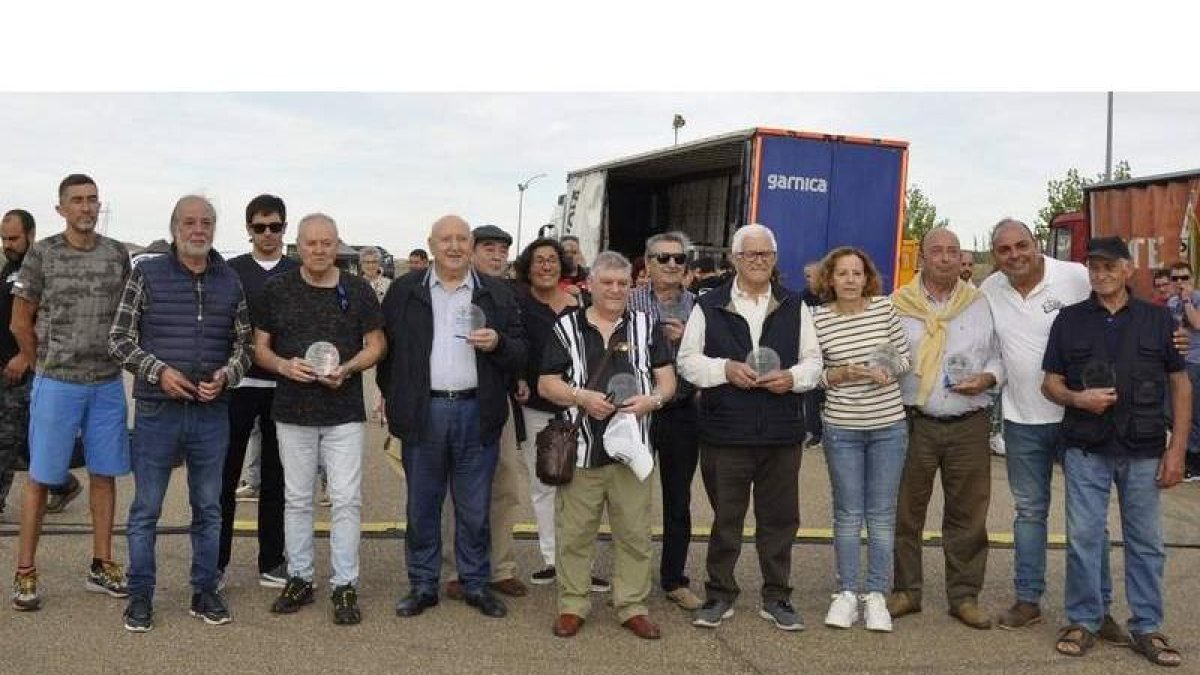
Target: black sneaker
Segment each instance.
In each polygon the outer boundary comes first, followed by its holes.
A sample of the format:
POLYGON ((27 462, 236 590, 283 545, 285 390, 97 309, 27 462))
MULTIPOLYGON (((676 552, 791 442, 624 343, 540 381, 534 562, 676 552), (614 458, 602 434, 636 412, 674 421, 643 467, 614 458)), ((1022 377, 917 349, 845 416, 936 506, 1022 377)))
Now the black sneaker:
POLYGON ((361 612, 357 603, 357 593, 354 585, 346 584, 334 588, 332 593, 333 615, 333 622, 338 625, 354 625, 361 623, 361 612))
POLYGON ((598 593, 607 593, 611 591, 612 587, 610 581, 596 576, 591 576, 591 591, 598 593))
POLYGON ((209 625, 222 625, 230 623, 232 619, 227 605, 220 593, 213 591, 203 591, 193 594, 190 612, 191 616, 199 618, 209 625))
POLYGON ((551 565, 546 567, 539 571, 532 574, 531 577, 531 583, 538 585, 546 585, 554 583, 556 580, 556 567, 551 565))
POLYGON ((274 613, 282 614, 295 613, 303 606, 314 603, 314 595, 312 583, 298 577, 290 577, 287 581, 282 592, 272 605, 270 611, 274 613))
POLYGON ((286 561, 267 571, 260 572, 259 577, 259 583, 261 587, 272 588, 284 588, 288 579, 286 561))
POLYGON ((141 595, 134 595, 129 598, 124 614, 124 628, 128 631, 136 633, 147 633, 153 628, 153 617, 152 604, 149 598, 141 595))

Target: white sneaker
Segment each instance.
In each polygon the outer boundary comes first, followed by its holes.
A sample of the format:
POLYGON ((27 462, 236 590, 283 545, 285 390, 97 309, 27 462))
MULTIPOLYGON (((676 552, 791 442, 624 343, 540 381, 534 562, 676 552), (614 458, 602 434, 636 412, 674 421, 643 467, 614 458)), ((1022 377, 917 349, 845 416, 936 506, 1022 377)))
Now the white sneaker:
POLYGON ((1006 456, 1006 448, 1003 434, 999 433, 990 435, 989 443, 992 454, 998 456, 1006 456))
POLYGON ((859 620, 860 613, 859 606, 859 598, 852 591, 842 591, 832 596, 833 600, 824 621, 825 625, 836 628, 849 629, 859 620))
POLYGON ((863 598, 865 625, 868 631, 887 632, 893 632, 892 618, 886 606, 886 600, 883 594, 879 592, 867 593, 863 598))

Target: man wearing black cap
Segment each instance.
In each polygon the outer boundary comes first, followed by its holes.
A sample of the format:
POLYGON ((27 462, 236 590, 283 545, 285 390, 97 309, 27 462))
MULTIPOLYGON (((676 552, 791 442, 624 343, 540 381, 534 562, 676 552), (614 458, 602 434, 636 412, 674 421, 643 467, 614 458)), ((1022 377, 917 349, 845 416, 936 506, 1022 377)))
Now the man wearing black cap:
MULTIPOLYGON (((520 473, 527 471, 518 444, 518 431, 513 421, 521 417, 512 415, 510 402, 508 418, 500 435, 498 459, 493 479, 490 512, 491 588, 505 595, 516 597, 526 596, 528 589, 516 576, 516 565, 512 534, 521 493, 520 473)), ((499 227, 490 224, 473 229, 472 266, 476 272, 500 280, 505 269, 512 240, 511 236, 499 227)), ((453 541, 453 511, 445 507, 442 522, 442 541, 453 541)), ((462 599, 464 591, 461 582, 448 573, 447 596, 456 599, 462 599)), ((448 546, 443 548, 443 563, 453 569, 453 548, 448 546)))
POLYGON ((1105 554, 1107 513, 1112 485, 1117 485, 1123 530, 1127 600, 1132 616, 1128 623, 1134 649, 1156 664, 1178 666, 1182 659, 1160 631, 1163 620, 1162 585, 1166 554, 1162 539, 1159 490, 1180 483, 1191 415, 1191 387, 1182 358, 1172 344, 1173 322, 1167 310, 1134 297, 1127 286, 1134 269, 1126 243, 1116 236, 1090 240, 1087 264, 1093 294, 1088 299, 1061 310, 1052 327, 1043 364, 1045 396, 1067 409, 1062 423, 1068 547, 1065 605, 1069 625, 1060 631, 1056 648, 1061 653, 1081 657, 1094 643, 1105 613, 1101 583, 1101 562, 1105 554), (1174 419, 1169 445, 1160 403, 1169 387, 1174 419))

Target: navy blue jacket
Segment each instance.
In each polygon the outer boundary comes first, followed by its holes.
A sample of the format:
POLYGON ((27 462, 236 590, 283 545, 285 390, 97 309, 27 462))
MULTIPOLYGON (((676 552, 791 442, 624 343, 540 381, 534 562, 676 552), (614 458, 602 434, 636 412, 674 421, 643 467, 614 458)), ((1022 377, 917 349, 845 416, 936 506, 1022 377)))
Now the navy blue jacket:
MULTIPOLYGON (((703 390, 700 395, 699 436, 702 443, 720 446, 762 446, 796 444, 803 440, 805 432, 800 394, 774 394, 762 389, 743 390, 727 383, 703 390)), ((701 296, 697 302, 705 316, 704 354, 709 357, 743 361, 754 347, 748 323, 734 310, 731 294, 732 284, 726 284, 701 296)), ((770 347, 779 354, 782 369, 793 367, 799 360, 801 296, 777 285, 772 285, 773 293, 763 327, 759 346, 770 347)))
MULTIPOLYGON (((232 353, 237 308, 243 296, 238 276, 215 251, 210 252, 207 267, 203 273, 195 274, 180 263, 173 246, 171 253, 144 261, 137 267, 144 280, 145 304, 139 320, 139 343, 141 348, 198 383, 226 364, 232 353)), ((161 388, 139 379, 134 385, 134 398, 141 400, 166 400, 170 398, 161 388)))

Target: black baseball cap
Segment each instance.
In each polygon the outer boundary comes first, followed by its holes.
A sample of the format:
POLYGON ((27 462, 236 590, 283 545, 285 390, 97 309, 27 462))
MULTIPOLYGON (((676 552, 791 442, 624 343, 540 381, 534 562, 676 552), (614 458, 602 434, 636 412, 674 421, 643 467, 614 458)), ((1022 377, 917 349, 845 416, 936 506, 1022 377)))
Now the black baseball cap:
POLYGON ((477 244, 487 241, 500 241, 511 247, 513 241, 512 237, 502 229, 494 225, 486 224, 473 230, 473 235, 474 243, 477 244))
POLYGON ((1099 237, 1090 239, 1087 246, 1086 258, 1104 258, 1114 260, 1123 259, 1128 260, 1132 260, 1131 254, 1124 240, 1117 236, 1112 236, 1108 237, 1099 237))

